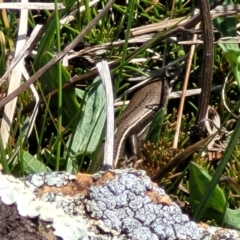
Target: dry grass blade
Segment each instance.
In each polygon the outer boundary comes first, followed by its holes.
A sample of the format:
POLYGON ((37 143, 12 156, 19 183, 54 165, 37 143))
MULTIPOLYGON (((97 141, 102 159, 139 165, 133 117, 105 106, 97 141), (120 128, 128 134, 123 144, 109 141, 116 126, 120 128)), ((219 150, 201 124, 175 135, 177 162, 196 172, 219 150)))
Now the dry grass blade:
MULTIPOLYGON (((43 10, 54 10, 54 3, 44 3, 38 2, 32 3, 26 2, 28 3, 23 2, 19 3, 18 2, 6 3, 1 2, 0 5, 0 9, 17 9, 22 10, 20 9, 25 9, 32 10, 30 9, 43 10)), ((60 3, 58 3, 58 9, 63 9, 65 8, 64 4, 60 3)))
MULTIPOLYGON (((12 123, 13 118, 16 106, 17 98, 15 98, 5 106, 2 123, 1 124, 1 135, 4 149, 8 141, 10 132, 10 127, 12 123)), ((17 54, 24 47, 26 40, 27 31, 28 17, 28 10, 24 9, 25 10, 21 10, 20 20, 19 22, 18 41, 17 41, 15 54, 17 54)), ((13 70, 10 78, 9 83, 8 94, 9 94, 14 91, 14 90, 20 86, 22 74, 23 60, 20 60, 19 62, 13 70)), ((28 4, 28 0, 21 1, 25 4, 28 4)))
MULTIPOLYGON (((32 114, 29 118, 28 123, 27 121, 27 126, 25 126, 27 130, 25 136, 24 134, 24 138, 27 137, 29 137, 31 133, 37 116, 39 103, 40 103, 40 98, 36 89, 33 83, 31 86, 30 84, 30 90, 31 90, 33 95, 35 99, 35 104, 34 108, 32 112, 32 114)), ((29 78, 29 75, 25 67, 23 67, 22 73, 25 79, 25 80, 29 78)))
MULTIPOLYGON (((182 93, 179 107, 178 112, 178 116, 176 125, 176 129, 174 137, 173 146, 173 151, 175 151, 176 150, 178 146, 178 142, 180 131, 181 122, 184 105, 185 101, 185 97, 189 79, 191 67, 193 57, 195 50, 195 45, 192 45, 190 49, 190 52, 187 63, 187 66, 184 79, 182 93)), ((197 34, 194 34, 193 36, 193 40, 194 42, 197 38, 197 34)), ((195 28, 195 30, 199 29, 200 25, 201 24, 197 24, 195 28)))
POLYGON ((107 120, 106 139, 104 153, 104 160, 103 165, 104 169, 113 169, 115 163, 113 163, 113 154, 114 134, 114 120, 113 91, 112 85, 111 76, 109 68, 107 61, 103 61, 97 64, 97 68, 99 72, 104 87, 106 99, 107 120))
MULTIPOLYGON (((186 97, 188 96, 192 96, 197 95, 201 93, 201 88, 199 88, 197 89, 187 90, 185 95, 186 97)), ((173 93, 172 91, 169 97, 169 99, 171 99, 180 98, 182 94, 182 91, 174 91, 173 93)), ((211 91, 218 91, 222 89, 222 85, 215 85, 217 86, 212 86, 211 91)))
MULTIPOLYGON (((162 31, 165 29, 173 27, 176 25, 182 24, 189 20, 191 18, 189 17, 181 17, 179 18, 171 19, 167 19, 161 22, 157 23, 150 24, 135 28, 132 28, 131 30, 131 34, 132 36, 136 36, 140 35, 154 32, 158 31, 162 31)), ((214 9, 210 11, 211 17, 213 19, 219 17, 234 15, 239 14, 240 12, 240 7, 237 3, 236 5, 230 4, 232 5, 222 5, 218 6, 214 9)))
POLYGON ((42 28, 42 25, 36 25, 36 26, 31 34, 29 38, 26 42, 22 48, 19 52, 15 52, 15 56, 13 60, 11 62, 10 67, 9 65, 6 71, 0 80, 0 86, 6 81, 8 76, 10 73, 19 62, 20 61, 24 59, 29 53, 29 49, 34 45, 34 42, 38 34, 42 28))

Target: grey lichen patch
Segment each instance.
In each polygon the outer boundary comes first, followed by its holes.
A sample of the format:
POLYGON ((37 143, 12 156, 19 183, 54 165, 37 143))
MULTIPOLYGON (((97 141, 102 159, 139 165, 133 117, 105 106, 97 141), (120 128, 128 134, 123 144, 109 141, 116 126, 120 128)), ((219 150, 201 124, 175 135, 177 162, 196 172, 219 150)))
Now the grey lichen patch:
POLYGON ((105 224, 106 228, 116 231, 122 234, 126 234, 126 238, 133 239, 199 239, 198 229, 196 224, 189 221, 187 216, 182 214, 179 207, 174 203, 171 202, 169 198, 162 189, 160 189, 150 182, 150 180, 143 171, 127 170, 116 171, 111 171, 110 177, 108 178, 103 174, 105 179, 100 186, 98 178, 98 185, 93 185, 89 190, 89 198, 86 203, 86 207, 92 217, 100 220, 105 224), (190 222, 192 224, 186 224, 190 222))
POLYGON ((31 184, 37 188, 39 188, 45 185, 47 186, 51 186, 60 187, 67 185, 71 180, 75 180, 76 178, 75 176, 70 174, 66 172, 54 172, 50 173, 40 173, 28 176, 27 178, 21 180, 31 184))

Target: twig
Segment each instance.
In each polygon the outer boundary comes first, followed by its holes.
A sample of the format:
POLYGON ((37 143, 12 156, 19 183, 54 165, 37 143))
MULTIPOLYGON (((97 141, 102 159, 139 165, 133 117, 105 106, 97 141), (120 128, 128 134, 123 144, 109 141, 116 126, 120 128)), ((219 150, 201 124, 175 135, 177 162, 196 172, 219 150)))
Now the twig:
POLYGON ((103 166, 104 170, 114 169, 113 168, 113 157, 114 136, 114 108, 113 101, 114 103, 113 96, 113 92, 112 85, 111 76, 109 68, 107 61, 103 61, 99 63, 97 63, 97 68, 99 72, 104 87, 106 99, 107 120, 106 135, 106 139, 104 149, 104 157, 103 166))
MULTIPOLYGON (((173 151, 175 152, 176 148, 177 150, 179 136, 181 123, 182 115, 185 101, 185 97, 188 84, 189 76, 190 76, 190 72, 192 61, 193 56, 195 51, 196 46, 194 45, 192 45, 190 49, 190 53, 188 58, 186 72, 185 71, 185 76, 183 84, 182 93, 179 107, 178 112, 178 116, 177 120, 176 127, 173 144, 173 151)), ((193 40, 194 42, 197 38, 197 34, 194 34, 193 36, 193 40)), ((201 24, 197 24, 195 28, 195 29, 199 29, 199 25, 201 24)))
POLYGON ((200 127, 204 128, 204 124, 205 123, 201 122, 204 118, 205 119, 208 107, 210 96, 212 81, 214 56, 213 55, 214 40, 213 37, 212 25, 208 0, 198 0, 199 7, 202 20, 203 38, 204 43, 203 48, 203 60, 201 72, 201 84, 202 90, 199 101, 199 105, 198 112, 196 120, 196 122, 200 127))
MULTIPOLYGON (((8 141, 10 132, 10 128, 13 118, 16 106, 17 100, 17 98, 15 98, 5 106, 3 117, 1 125, 1 136, 4 149, 8 141)), ((28 10, 22 8, 21 12, 19 24, 18 39, 16 47, 16 53, 20 52, 23 47, 24 49, 24 46, 26 42, 27 28, 28 10)), ((19 61, 19 62, 13 70, 9 81, 8 95, 12 92, 17 88, 18 88, 21 82, 22 73, 23 59, 19 61)), ((23 5, 24 4, 28 4, 28 0, 22 0, 23 5)))

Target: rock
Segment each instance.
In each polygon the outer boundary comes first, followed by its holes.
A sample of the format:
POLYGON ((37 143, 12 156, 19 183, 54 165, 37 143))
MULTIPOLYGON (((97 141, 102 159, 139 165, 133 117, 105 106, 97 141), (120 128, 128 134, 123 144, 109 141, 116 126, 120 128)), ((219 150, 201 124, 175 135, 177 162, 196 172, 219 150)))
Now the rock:
POLYGON ((10 176, 0 174, 0 210, 1 214, 0 221, 0 239, 62 239, 66 240, 89 239, 128 239, 137 240, 150 239, 183 240, 187 239, 192 240, 222 239, 235 240, 240 239, 240 234, 236 231, 227 229, 212 227, 203 224, 199 225, 189 220, 187 216, 181 213, 181 209, 173 202, 164 191, 151 181, 144 171, 129 169, 122 170, 112 170, 105 172, 99 172, 93 175, 81 174, 74 176, 64 172, 41 173, 32 175, 21 179, 16 179, 10 176))

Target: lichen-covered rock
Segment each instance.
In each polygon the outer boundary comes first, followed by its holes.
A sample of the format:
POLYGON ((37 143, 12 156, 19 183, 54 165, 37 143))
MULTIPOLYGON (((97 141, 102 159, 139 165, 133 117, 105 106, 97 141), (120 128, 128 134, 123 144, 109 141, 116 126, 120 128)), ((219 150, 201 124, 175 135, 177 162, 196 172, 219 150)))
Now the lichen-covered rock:
MULTIPOLYGON (((204 225, 199 225, 189 220, 187 216, 181 213, 180 208, 173 202, 170 199, 163 190, 151 182, 150 178, 146 176, 144 171, 129 169, 123 170, 115 170, 104 172, 100 172, 93 175, 81 174, 74 176, 64 172, 57 172, 45 174, 42 173, 29 176, 23 179, 16 179, 10 176, 0 175, 0 196, 2 200, 0 206, 4 204, 9 205, 18 210, 14 215, 19 214, 19 218, 27 217, 29 221, 40 222, 43 230, 52 233, 53 237, 50 239, 59 238, 70 240, 81 239, 144 239, 183 240, 188 239, 205 240, 222 239, 235 240, 240 239, 238 232, 233 230, 211 227, 204 225), (44 222, 48 224, 48 228, 45 228, 44 222)), ((2 231, 0 227, 0 239, 4 239, 6 232, 2 231)), ((26 229, 22 231, 27 234, 30 229, 26 229)), ((15 231, 15 224, 14 227, 9 231, 15 231)), ((5 238, 6 239, 18 239, 16 238, 5 238)), ((40 237, 35 239, 45 239, 40 237)))

